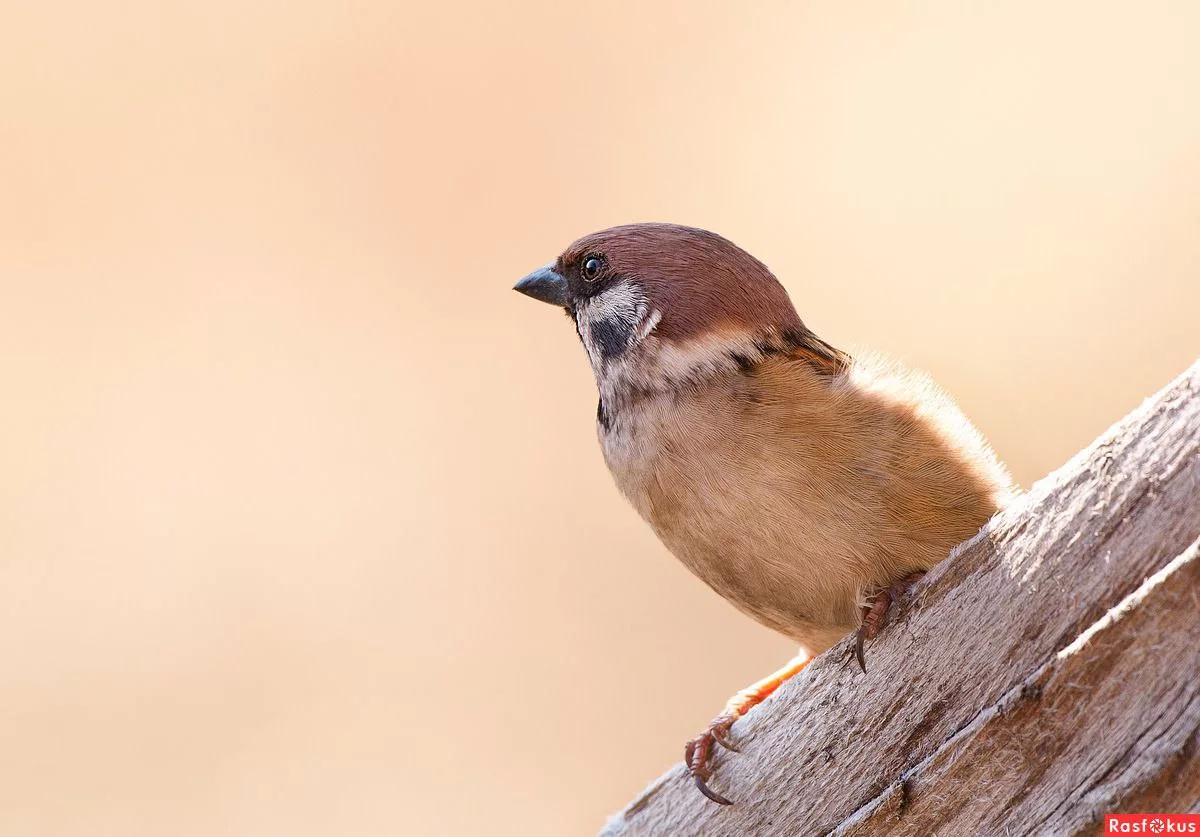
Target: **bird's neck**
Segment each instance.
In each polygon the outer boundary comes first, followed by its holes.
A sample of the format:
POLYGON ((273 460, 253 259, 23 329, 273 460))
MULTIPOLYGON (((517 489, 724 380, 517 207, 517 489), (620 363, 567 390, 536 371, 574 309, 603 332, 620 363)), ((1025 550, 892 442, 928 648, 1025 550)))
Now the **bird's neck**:
POLYGON ((677 399, 680 394, 693 393, 728 375, 747 373, 765 359, 791 355, 804 356, 821 374, 838 374, 849 368, 849 358, 805 329, 782 330, 767 328, 752 332, 741 330, 717 331, 683 341, 663 340, 652 331, 627 351, 615 357, 605 357, 598 353, 589 352, 599 393, 598 421, 603 432, 623 413, 649 400, 677 399))
POLYGON ((619 356, 607 358, 591 353, 592 366, 599 393, 598 419, 603 430, 606 423, 612 423, 621 414, 646 402, 664 398, 671 399, 679 392, 694 391, 722 375, 731 373, 766 356, 769 343, 752 335, 721 334, 691 339, 685 342, 666 341, 650 333, 635 346, 619 356))

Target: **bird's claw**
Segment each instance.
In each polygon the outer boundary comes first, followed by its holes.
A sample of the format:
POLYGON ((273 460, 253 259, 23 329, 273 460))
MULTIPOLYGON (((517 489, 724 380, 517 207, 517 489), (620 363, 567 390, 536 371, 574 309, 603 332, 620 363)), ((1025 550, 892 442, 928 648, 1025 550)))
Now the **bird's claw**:
POLYGON ((910 573, 891 586, 880 591, 871 598, 866 606, 862 607, 862 621, 855 635, 855 641, 851 651, 852 656, 856 659, 862 671, 866 673, 864 653, 864 643, 878 635, 882 628, 887 624, 889 608, 893 602, 902 600, 908 592, 909 588, 924 576, 924 571, 910 573))
POLYGON ((712 790, 707 786, 703 778, 699 775, 694 775, 694 781, 695 785, 705 797, 718 804, 727 806, 733 804, 731 800, 712 790))
POLYGON ((854 640, 850 645, 844 658, 842 665, 844 666, 852 661, 856 661, 864 675, 866 672, 864 650, 864 646, 866 639, 872 638, 864 630, 865 626, 861 626, 854 634, 854 640))
POLYGON ((712 768, 709 762, 715 743, 732 752, 740 752, 729 738, 729 731, 736 719, 733 714, 723 714, 712 721, 701 735, 689 741, 685 748, 685 765, 700 792, 711 801, 723 805, 731 805, 733 801, 707 787, 707 781, 712 775, 712 768))

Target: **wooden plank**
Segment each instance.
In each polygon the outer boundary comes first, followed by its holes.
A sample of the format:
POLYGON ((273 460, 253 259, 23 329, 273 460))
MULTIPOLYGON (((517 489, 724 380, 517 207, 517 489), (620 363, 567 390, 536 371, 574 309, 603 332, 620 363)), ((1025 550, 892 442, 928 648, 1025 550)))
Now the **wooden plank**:
POLYGON ((948 834, 1073 834, 1098 827, 1103 814, 1131 810, 1184 810, 1200 798, 1200 772, 1196 768, 1195 748, 1200 739, 1200 574, 1199 540, 1086 632, 993 705, 984 709, 971 723, 834 831, 845 836, 874 834, 915 835, 937 831, 948 834), (1124 800, 1148 789, 1157 793, 1156 808, 1130 807, 1124 800), (946 793, 962 787, 967 793, 946 793))

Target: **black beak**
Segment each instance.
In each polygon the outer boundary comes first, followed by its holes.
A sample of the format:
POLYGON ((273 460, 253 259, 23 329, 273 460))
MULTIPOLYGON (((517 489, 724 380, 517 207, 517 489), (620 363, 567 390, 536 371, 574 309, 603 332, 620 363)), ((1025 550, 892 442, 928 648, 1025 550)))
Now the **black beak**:
POLYGON ((548 265, 529 274, 523 278, 514 286, 515 290, 540 301, 553 305, 563 307, 569 307, 568 288, 566 279, 560 274, 555 271, 553 265, 548 265))

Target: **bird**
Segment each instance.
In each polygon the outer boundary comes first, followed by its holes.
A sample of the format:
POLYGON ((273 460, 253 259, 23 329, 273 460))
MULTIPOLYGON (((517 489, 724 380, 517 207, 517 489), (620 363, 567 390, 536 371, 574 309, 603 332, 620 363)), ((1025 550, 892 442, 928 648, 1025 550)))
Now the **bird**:
POLYGON ((730 798, 710 788, 714 745, 738 751, 730 732, 735 722, 814 658, 853 632, 852 654, 865 673, 864 645, 884 627, 891 604, 957 545, 972 536, 1019 491, 980 431, 927 375, 870 352, 853 357, 817 336, 801 319, 784 287, 764 263, 720 235, 702 229, 666 223, 634 223, 579 237, 551 263, 521 278, 514 290, 564 310, 574 323, 599 390, 595 425, 605 461, 620 491, 672 554, 707 585, 745 614, 799 644, 799 655, 780 670, 737 693, 701 734, 686 743, 685 764, 699 791, 715 803, 730 805, 730 798))

